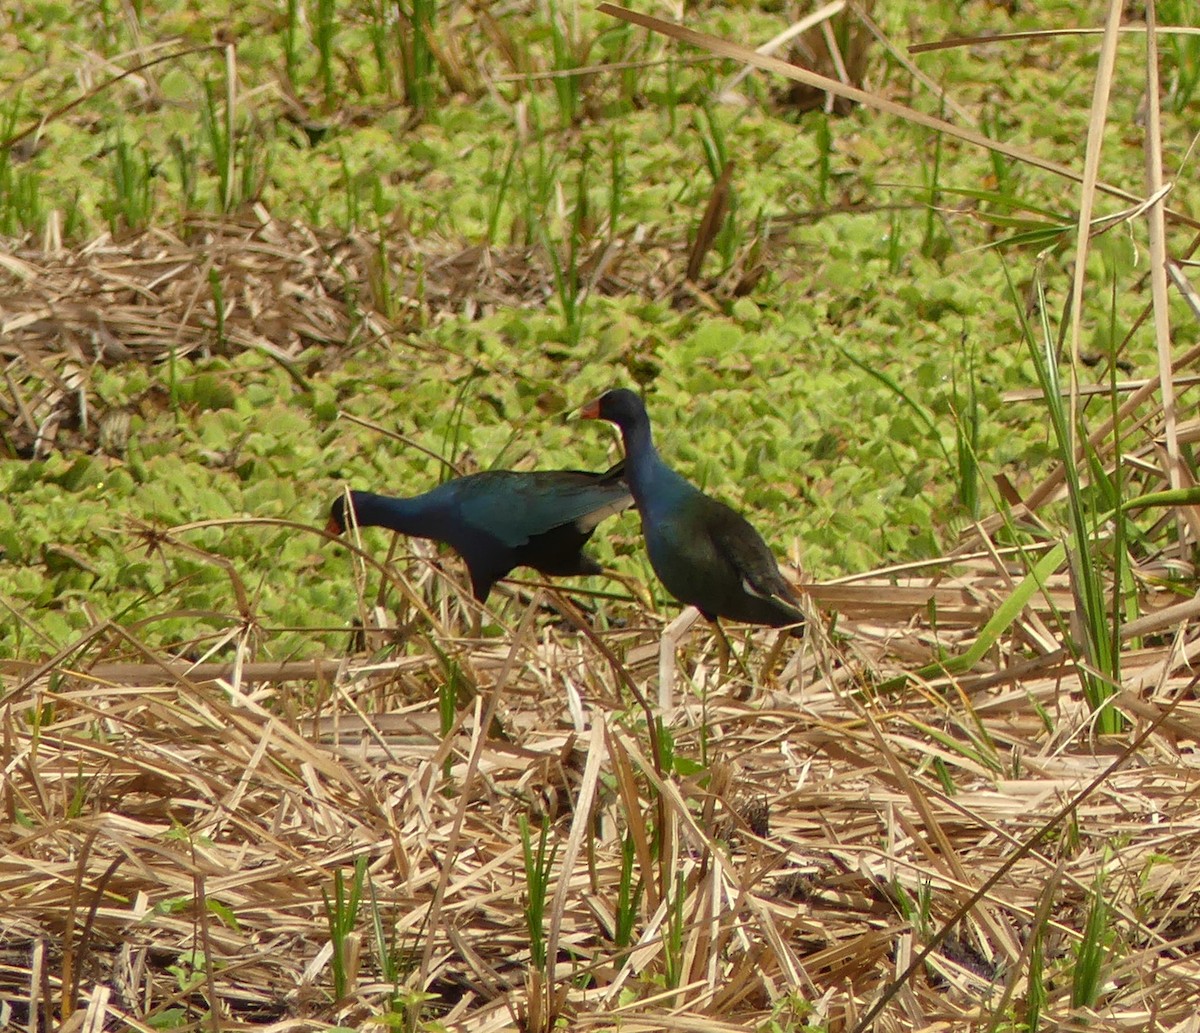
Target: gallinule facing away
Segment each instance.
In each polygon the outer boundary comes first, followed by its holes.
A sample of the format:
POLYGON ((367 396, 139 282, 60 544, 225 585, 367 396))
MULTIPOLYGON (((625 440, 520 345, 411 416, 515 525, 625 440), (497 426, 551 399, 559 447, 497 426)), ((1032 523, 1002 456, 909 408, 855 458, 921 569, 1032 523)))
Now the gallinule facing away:
POLYGON ((582 418, 607 420, 619 426, 625 447, 626 478, 641 518, 650 564, 668 591, 683 603, 693 605, 710 621, 719 617, 776 627, 796 625, 792 632, 798 636, 804 619, 797 596, 780 573, 775 557, 750 523, 730 507, 702 492, 664 462, 653 444, 649 418, 641 399, 629 389, 612 389, 580 410, 582 418))
MULTIPOLYGON (((394 498, 363 491, 349 492, 358 526, 382 526, 404 534, 445 542, 461 555, 468 569, 474 596, 480 603, 485 602, 494 584, 517 566, 529 566, 547 575, 564 576, 603 573, 600 565, 582 549, 604 517, 621 512, 633 503, 620 463, 603 473, 568 470, 523 472, 487 471, 452 479, 423 494, 409 498, 394 498)), ((326 532, 340 535, 348 526, 344 494, 333 501, 326 532)))

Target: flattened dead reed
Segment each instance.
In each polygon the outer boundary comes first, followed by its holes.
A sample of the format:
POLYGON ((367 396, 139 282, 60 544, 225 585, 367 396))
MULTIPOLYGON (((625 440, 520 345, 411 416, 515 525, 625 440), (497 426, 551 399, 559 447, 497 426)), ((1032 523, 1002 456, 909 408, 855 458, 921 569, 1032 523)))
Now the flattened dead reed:
MULTIPOLYGON (((245 657, 192 670, 99 629, 76 652, 42 668, 8 665, 2 711, 7 819, 0 836, 0 997, 16 1025, 91 1007, 98 1023, 197 1022, 214 1006, 222 1022, 286 1029, 337 1021, 350 1026, 432 993, 425 1015, 458 1030, 503 1029, 560 1011, 581 1028, 744 1029, 795 1013, 845 1029, 942 920, 1109 759, 1077 697, 1077 676, 1060 662, 973 693, 966 682, 887 687, 932 641, 920 618, 882 623, 889 589, 873 584, 859 609, 843 588, 839 644, 815 634, 771 677, 763 640, 748 655, 758 685, 716 667, 713 637, 696 631, 680 657, 681 701, 668 726, 672 758, 661 777, 649 757, 644 721, 592 639, 553 627, 523 605, 508 640, 482 646, 435 626, 388 659, 266 665, 245 657), (519 821, 548 826, 557 850, 550 880, 551 981, 531 979, 519 821), (364 902, 350 942, 332 939, 327 914, 337 880, 352 880, 356 860, 365 867, 364 902), (453 670, 463 694, 448 728, 437 700, 453 670), (351 981, 343 999, 332 997, 331 957, 343 950, 351 981), (628 942, 617 931, 632 910, 628 942), (1054 710, 1052 731, 1036 707, 1054 710)), ((1102 1020, 1133 1028, 1154 1012, 1164 1029, 1186 1021, 1198 989, 1195 803, 1200 707, 1185 701, 1134 760, 1083 803, 1069 824, 1010 870, 908 987, 883 1029, 972 1024, 1005 991, 1023 1001, 1028 938, 1036 928, 1050 979, 1046 1015, 1071 1015, 1069 973, 1095 885, 1102 883, 1115 929, 1102 1020), (1036 918, 1048 893, 1055 903, 1043 925, 1036 918)), ((603 633, 599 639, 649 694, 657 673, 656 626, 603 633)), ((1118 699, 1135 716, 1156 714, 1187 682, 1170 672, 1147 693, 1118 699)), ((990 589, 964 576, 955 591, 986 601, 990 589)), ((893 606, 932 586, 899 586, 893 606)))
MULTIPOLYGON (((1107 702, 1131 727, 1103 736, 1081 690, 1093 672, 1078 646, 1079 588, 1046 508, 1061 497, 1069 468, 1060 465, 1022 496, 1002 485, 1007 514, 969 527, 953 556, 808 588, 816 607, 838 614, 776 658, 765 631, 735 645, 743 665, 721 670, 711 636, 696 630, 683 648, 673 707, 655 738, 626 688, 655 699, 659 628, 638 617, 625 629, 576 635, 522 605, 499 642, 460 639, 451 606, 426 607, 417 630, 365 629, 376 653, 268 666, 242 647, 229 663, 194 667, 103 624, 42 665, 6 665, 0 711, 6 821, 0 829, 0 1022, 20 1028, 300 1028, 433 1019, 454 1030, 548 1029, 559 1016, 572 1028, 712 1031, 811 1025, 853 1029, 926 945, 939 943, 877 1018, 878 1030, 985 1029, 1025 1021, 1115 1029, 1193 1029, 1200 999, 1196 793, 1200 707, 1192 697, 1196 602, 1173 596, 1160 573, 1188 556, 1147 547, 1130 577, 1141 616, 1120 628, 1121 678, 1107 702), (533 970, 522 823, 547 830, 546 971, 533 970), (1150 736, 1030 849, 1039 830, 1147 730, 1150 736), (1092 1004, 1072 1002, 1086 947, 1101 956, 1092 1004), (1028 521, 1032 539, 1018 555, 995 540, 1006 519, 1028 521), (954 925, 949 921, 1000 871, 1001 878, 954 925), (345 901, 361 872, 357 912, 345 901)), ((0 352, 7 365, 5 408, 23 454, 37 455, 67 429, 90 427, 85 376, 97 364, 227 347, 258 350, 303 379, 306 348, 353 340, 347 281, 371 288, 373 246, 283 225, 262 214, 53 255, 21 249, 0 258, 0 352)), ((1124 386, 1122 456, 1102 421, 1088 443, 1095 472, 1127 462, 1138 493, 1163 511, 1147 542, 1195 524, 1194 471, 1180 447, 1197 433, 1176 411, 1196 349, 1174 360, 1167 349, 1165 276, 1194 304, 1181 265, 1163 247, 1163 225, 1195 222, 1163 206, 1161 142, 1149 135, 1147 198, 1119 217, 1153 219, 1153 316, 1161 361, 1154 375, 1124 386)), ((448 272, 423 295, 449 311, 504 297, 529 305, 547 297, 550 279, 522 256, 458 249, 424 266, 448 272)), ((841 83, 717 42, 720 51, 981 146, 998 143, 841 83)), ((392 306, 359 304, 358 340, 392 342, 426 317, 402 283, 392 306)), ((1086 244, 1098 176, 1000 146, 1009 158, 1084 183, 1078 236, 1086 244)), ((1148 57, 1147 99, 1153 123, 1158 77, 1148 57)), ((1098 142, 1105 113, 1097 102, 1089 136, 1098 142)), ((617 268, 600 254, 593 277, 617 268)), ((700 33, 663 30, 704 45, 700 33)), ((1070 385, 1073 410, 1087 393, 1070 385)))
MULTIPOLYGON (((0 361, 4 368, 0 407, 10 445, 20 457, 42 457, 54 448, 106 449, 120 453, 120 413, 98 406, 90 387, 93 370, 129 362, 156 364, 182 358, 257 353, 278 364, 303 388, 322 365, 366 347, 404 348, 420 358, 426 349, 416 333, 431 321, 459 312, 478 317, 499 307, 543 306, 554 290, 553 262, 542 251, 439 243, 398 234, 381 241, 378 233, 337 233, 279 220, 259 206, 225 219, 190 218, 176 233, 160 227, 118 239, 105 235, 78 249, 45 249, 30 241, 12 243, 0 257, 0 361)), ((667 291, 661 273, 667 253, 649 239, 595 241, 595 252, 580 259, 591 289, 627 293, 635 287, 667 291)))

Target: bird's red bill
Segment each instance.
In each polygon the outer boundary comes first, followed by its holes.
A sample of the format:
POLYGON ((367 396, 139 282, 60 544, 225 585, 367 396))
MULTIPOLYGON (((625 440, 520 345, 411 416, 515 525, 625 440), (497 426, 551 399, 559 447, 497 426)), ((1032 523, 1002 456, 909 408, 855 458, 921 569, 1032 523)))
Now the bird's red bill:
POLYGON ((337 520, 332 517, 330 517, 325 528, 325 532, 330 535, 340 535, 343 533, 343 529, 337 520))
POLYGON ((580 411, 580 417, 584 419, 596 419, 600 418, 600 410, 599 399, 594 399, 581 407, 580 411))

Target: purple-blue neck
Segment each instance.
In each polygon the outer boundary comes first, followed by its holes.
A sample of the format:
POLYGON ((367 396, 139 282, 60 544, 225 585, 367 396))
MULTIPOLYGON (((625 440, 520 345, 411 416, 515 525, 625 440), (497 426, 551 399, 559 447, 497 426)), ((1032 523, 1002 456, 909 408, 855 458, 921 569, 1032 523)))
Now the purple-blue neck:
POLYGON ((626 479, 639 510, 644 514, 672 504, 682 496, 694 490, 691 485, 664 462, 654 445, 649 418, 644 414, 640 414, 637 418, 626 420, 619 424, 626 454, 626 479))
POLYGON ((359 527, 376 526, 385 527, 403 534, 418 537, 437 537, 443 523, 435 505, 430 505, 429 494, 408 498, 396 498, 363 491, 351 491, 355 517, 359 527))

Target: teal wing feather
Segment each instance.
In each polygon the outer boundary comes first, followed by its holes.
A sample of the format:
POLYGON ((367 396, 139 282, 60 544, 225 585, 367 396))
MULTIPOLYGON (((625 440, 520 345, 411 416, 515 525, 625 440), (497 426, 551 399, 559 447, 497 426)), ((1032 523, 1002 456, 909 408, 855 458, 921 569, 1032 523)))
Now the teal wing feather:
POLYGON ((463 521, 490 534, 512 549, 528 543, 530 539, 572 522, 583 533, 591 532, 601 520, 632 505, 632 497, 617 468, 602 474, 579 471, 537 471, 529 473, 494 471, 477 475, 460 495, 458 502, 463 521))

